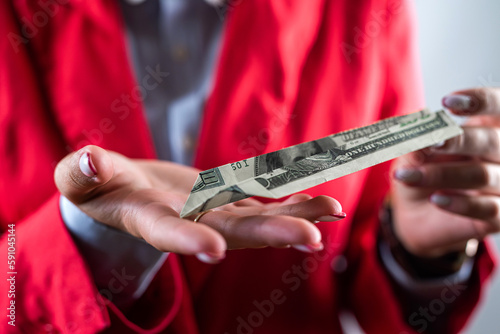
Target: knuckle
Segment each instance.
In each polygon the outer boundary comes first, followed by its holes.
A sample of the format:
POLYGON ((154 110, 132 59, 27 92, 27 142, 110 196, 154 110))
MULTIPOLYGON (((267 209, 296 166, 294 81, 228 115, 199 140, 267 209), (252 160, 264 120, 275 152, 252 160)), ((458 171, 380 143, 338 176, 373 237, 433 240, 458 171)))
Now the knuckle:
POLYGON ((493 222, 493 223, 490 228, 491 228, 491 233, 496 233, 500 232, 500 218, 497 217, 493 222))
POLYGON ((433 186, 439 186, 444 185, 455 179, 455 174, 453 169, 449 169, 441 168, 438 166, 430 166, 425 168, 423 173, 425 176, 424 180, 425 180, 426 185, 433 186))
POLYGON ((469 172, 467 172, 463 173, 463 176, 467 178, 473 183, 478 184, 476 185, 480 188, 490 186, 494 178, 492 174, 490 173, 489 169, 486 165, 482 164, 479 164, 469 172))
POLYGON ((490 220, 496 218, 498 214, 498 206, 487 199, 486 200, 482 199, 477 199, 473 197, 467 197, 463 204, 463 214, 477 219, 486 220, 490 220))
POLYGON ((464 138, 465 143, 471 146, 471 151, 478 155, 484 155, 484 154, 488 156, 493 155, 497 156, 500 149, 500 132, 498 129, 489 127, 474 127, 465 133, 467 133, 465 140, 464 138))
POLYGON ((491 204, 483 208, 484 216, 485 214, 486 219, 497 219, 499 215, 499 208, 497 203, 491 203, 491 204))
POLYGON ((485 88, 479 91, 480 103, 483 103, 479 106, 481 107, 488 110, 493 109, 497 109, 500 103, 499 104, 500 99, 500 95, 498 89, 491 87, 485 87, 485 88))
POLYGON ((285 205, 287 206, 282 206, 279 211, 280 216, 281 215, 288 216, 294 216, 296 215, 298 210, 297 205, 285 205))
POLYGON ((490 165, 481 165, 484 175, 482 182, 483 180, 483 186, 486 187, 494 189, 498 191, 500 188, 500 171, 498 167, 490 165))
POLYGON ((446 166, 447 167, 436 166, 428 167, 424 173, 425 175, 425 182, 426 186, 461 188, 471 188, 473 189, 488 188, 492 187, 497 181, 496 173, 491 173, 491 168, 484 164, 475 163, 470 165, 446 166))
POLYGON ((483 87, 477 88, 472 90, 472 103, 471 108, 473 111, 477 111, 485 113, 497 113, 496 109, 499 104, 500 97, 497 89, 493 87, 483 87))
POLYGON ((434 176, 437 184, 445 186, 450 185, 456 185, 452 188, 468 188, 477 189, 490 187, 491 177, 487 166, 483 164, 472 164, 470 165, 460 165, 442 169, 437 167, 434 172, 434 176), (441 178, 442 182, 436 181, 441 178))
POLYGON ((230 215, 219 221, 217 225, 212 227, 225 237, 228 238, 235 234, 235 226, 237 226, 242 223, 244 218, 240 216, 232 215, 230 215))
POLYGON ((465 131, 460 135, 451 139, 447 144, 448 148, 455 151, 459 151, 465 147, 467 143, 472 143, 475 141, 472 139, 473 135, 469 129, 465 129, 465 131))
POLYGON ((488 105, 491 99, 490 97, 491 95, 488 87, 482 87, 484 88, 475 89, 472 101, 472 106, 471 106, 473 110, 481 110, 485 109, 488 105))

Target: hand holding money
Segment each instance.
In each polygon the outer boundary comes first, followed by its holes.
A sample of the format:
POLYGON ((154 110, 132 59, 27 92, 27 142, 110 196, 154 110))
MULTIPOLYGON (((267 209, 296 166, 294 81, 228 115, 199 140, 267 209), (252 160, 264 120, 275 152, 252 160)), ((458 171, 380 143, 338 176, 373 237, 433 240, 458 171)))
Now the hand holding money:
POLYGON ((278 151, 246 159, 201 172, 181 213, 181 217, 192 215, 249 197, 256 196, 271 198, 280 198, 377 164, 446 140, 462 133, 461 128, 454 123, 444 111, 433 113, 424 110, 413 114, 390 118, 364 127, 343 132, 313 141, 286 148, 278 151))
POLYGON ((89 216, 102 223, 121 230, 146 241, 161 251, 197 256, 200 260, 209 263, 215 263, 224 258, 226 249, 244 248, 279 247, 292 246, 301 251, 310 252, 322 250, 321 234, 312 222, 319 220, 332 222, 343 218, 341 205, 331 197, 321 196, 314 198, 304 194, 295 195, 281 203, 264 204, 254 199, 249 199, 225 206, 219 210, 207 213, 196 224, 191 220, 179 218, 179 213, 200 170, 163 161, 129 159, 119 154, 94 146, 87 146, 82 149, 69 155, 58 164, 55 175, 56 183, 61 193, 74 203, 89 216))
POLYGON ((415 152, 398 160, 395 172, 396 182, 394 182, 392 201, 394 216, 395 232, 408 250, 417 255, 429 257, 442 255, 450 252, 459 251, 463 252, 466 248, 466 244, 471 245, 478 244, 468 241, 472 239, 482 240, 486 235, 500 231, 500 134, 500 88, 480 88, 460 91, 443 98, 443 104, 457 115, 470 117, 463 127, 464 133, 430 150, 415 152))
POLYGON ((461 130, 443 113, 420 112, 411 115, 385 120, 368 127, 348 131, 309 143, 302 144, 267 155, 229 164, 217 174, 215 170, 204 172, 195 169, 166 162, 129 159, 116 153, 90 146, 67 156, 58 166, 56 172, 56 183, 61 192, 92 218, 143 239, 160 250, 195 255, 201 260, 210 263, 216 262, 224 257, 226 249, 293 246, 301 251, 310 252, 322 249, 320 232, 311 221, 336 221, 344 217, 340 203, 327 196, 312 197, 302 194, 293 196, 281 203, 264 204, 250 198, 234 202, 252 195, 280 197, 392 158, 410 151, 431 145, 459 134, 461 130), (225 204, 216 210, 205 214, 195 223, 180 218, 179 214, 194 182, 194 193, 224 194, 216 197, 217 201, 205 200, 184 212, 192 218, 212 207, 225 204), (228 179, 226 171, 233 171, 233 179, 228 179))

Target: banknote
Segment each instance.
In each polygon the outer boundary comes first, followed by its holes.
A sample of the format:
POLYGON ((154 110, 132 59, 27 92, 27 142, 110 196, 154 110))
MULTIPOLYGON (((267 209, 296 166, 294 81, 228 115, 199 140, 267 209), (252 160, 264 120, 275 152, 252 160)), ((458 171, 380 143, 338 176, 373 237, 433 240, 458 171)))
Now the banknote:
POLYGON ((404 154, 427 147, 461 134, 462 130, 443 110, 435 112, 422 110, 411 114, 385 119, 367 126, 338 133, 316 140, 288 147, 280 150, 220 166, 200 173, 182 210, 181 217, 185 217, 243 199, 254 196, 269 198, 280 198, 395 158, 404 154))

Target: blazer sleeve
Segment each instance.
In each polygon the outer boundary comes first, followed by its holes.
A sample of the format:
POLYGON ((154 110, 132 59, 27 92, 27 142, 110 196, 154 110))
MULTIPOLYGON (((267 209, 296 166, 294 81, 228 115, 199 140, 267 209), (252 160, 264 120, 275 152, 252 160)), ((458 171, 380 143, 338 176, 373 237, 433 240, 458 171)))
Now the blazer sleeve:
MULTIPOLYGON (((167 328, 186 328, 187 333, 194 332, 189 304, 184 303, 189 297, 178 261, 176 256, 170 256, 145 293, 137 302, 130 314, 124 314, 113 303, 113 295, 126 285, 129 274, 125 268, 111 268, 114 272, 105 288, 97 289, 84 257, 79 251, 64 224, 60 213, 59 198, 53 179, 54 168, 59 160, 68 153, 63 136, 54 119, 40 75, 45 69, 37 65, 37 57, 31 44, 34 38, 42 37, 28 27, 29 16, 19 13, 15 5, 21 2, 0 0, 0 51, 2 55, 0 66, 0 229, 3 233, 0 240, 1 267, 0 300, 4 321, 0 322, 0 333, 37 333, 64 332, 95 333, 110 327, 121 333, 157 333, 167 328)), ((47 26, 39 29, 51 29, 47 26)))
MULTIPOLYGON (((361 326, 369 333, 422 332, 437 333, 455 333, 461 330, 472 313, 494 268, 494 260, 486 243, 480 244, 470 279, 465 283, 447 282, 443 281, 443 287, 437 295, 424 297, 415 295, 399 286, 384 269, 377 252, 377 237, 380 226, 378 214, 389 187, 390 173, 390 162, 375 166, 371 169, 364 188, 370 190, 363 193, 354 219, 346 256, 351 265, 344 277, 346 286, 350 286, 345 296, 348 306, 355 314, 361 326)), ((388 10, 390 14, 386 39, 386 59, 387 73, 386 92, 384 97, 383 118, 411 112, 424 107, 422 87, 415 38, 413 9, 409 1, 388 1, 388 10)))

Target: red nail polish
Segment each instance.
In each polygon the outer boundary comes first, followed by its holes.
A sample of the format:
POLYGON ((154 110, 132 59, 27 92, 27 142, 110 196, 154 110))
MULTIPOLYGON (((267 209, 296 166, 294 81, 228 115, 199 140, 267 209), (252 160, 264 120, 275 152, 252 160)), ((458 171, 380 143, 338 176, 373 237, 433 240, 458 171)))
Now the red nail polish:
POLYGON ((308 245, 307 246, 313 251, 320 251, 324 249, 324 246, 322 242, 319 242, 314 244, 308 245))
POLYGON ((341 212, 340 213, 332 214, 325 216, 318 217, 316 220, 318 221, 325 222, 333 222, 338 221, 345 218, 347 213, 341 212))

